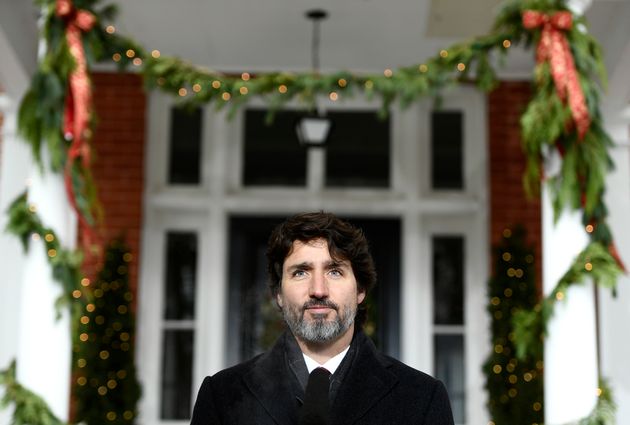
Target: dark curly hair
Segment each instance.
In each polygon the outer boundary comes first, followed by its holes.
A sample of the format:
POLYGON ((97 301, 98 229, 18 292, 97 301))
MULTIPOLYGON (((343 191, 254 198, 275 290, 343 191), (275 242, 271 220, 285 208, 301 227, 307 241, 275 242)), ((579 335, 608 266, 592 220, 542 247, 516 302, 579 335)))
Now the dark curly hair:
MULTIPOLYGON (((267 253, 269 286, 274 299, 280 290, 283 265, 286 258, 291 252, 294 241, 307 242, 320 238, 327 241, 329 251, 332 258, 336 260, 346 260, 350 262, 359 289, 367 295, 376 283, 376 272, 372 256, 369 251, 368 242, 362 230, 328 212, 321 211, 296 214, 279 225, 272 232, 268 242, 267 253)), ((357 314, 357 321, 360 325, 365 318, 365 307, 360 305, 357 314)))

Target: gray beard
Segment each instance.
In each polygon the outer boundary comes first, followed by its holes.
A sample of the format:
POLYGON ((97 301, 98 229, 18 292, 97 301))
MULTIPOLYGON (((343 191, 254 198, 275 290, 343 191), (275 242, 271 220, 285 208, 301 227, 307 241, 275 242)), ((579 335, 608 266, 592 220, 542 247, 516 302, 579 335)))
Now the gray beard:
POLYGON ((307 302, 300 308, 290 306, 286 304, 282 307, 282 311, 284 319, 292 333, 298 338, 304 341, 312 343, 323 343, 333 341, 345 333, 354 322, 357 308, 347 304, 340 312, 339 306, 331 301, 320 300, 307 302), (337 314, 335 319, 331 321, 326 320, 323 316, 315 315, 312 321, 306 320, 304 316, 306 308, 309 304, 324 305, 332 308, 336 310, 337 314))

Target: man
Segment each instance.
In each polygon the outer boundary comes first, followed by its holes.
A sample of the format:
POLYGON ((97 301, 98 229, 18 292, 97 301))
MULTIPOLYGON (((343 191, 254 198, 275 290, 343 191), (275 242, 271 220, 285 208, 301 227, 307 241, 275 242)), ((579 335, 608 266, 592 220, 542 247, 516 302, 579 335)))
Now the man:
POLYGON ((200 389, 194 409, 191 425, 228 424, 284 425, 299 424, 397 424, 452 425, 453 420, 447 393, 442 383, 427 375, 379 353, 361 329, 361 322, 364 317, 363 301, 376 280, 376 274, 366 239, 360 230, 328 212, 297 214, 280 225, 271 234, 267 251, 270 288, 288 328, 270 351, 205 379, 200 389))

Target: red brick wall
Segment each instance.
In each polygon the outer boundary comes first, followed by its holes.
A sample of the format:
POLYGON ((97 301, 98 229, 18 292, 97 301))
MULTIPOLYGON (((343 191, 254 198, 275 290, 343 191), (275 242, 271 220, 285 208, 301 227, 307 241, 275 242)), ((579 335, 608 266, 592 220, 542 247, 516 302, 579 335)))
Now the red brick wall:
POLYGON ((488 96, 489 150, 490 208, 490 239, 493 246, 500 241, 503 230, 522 223, 528 232, 528 241, 534 247, 537 272, 537 280, 539 287, 542 280, 541 208, 539 199, 529 199, 524 192, 522 181, 525 165, 525 157, 522 151, 520 135, 520 117, 531 97, 531 82, 504 82, 488 96))
MULTIPOLYGON (((93 172, 98 191, 98 195, 104 211, 103 233, 106 241, 122 236, 129 247, 134 259, 130 264, 129 283, 135 294, 138 282, 138 267, 143 213, 142 208, 144 172, 145 120, 146 100, 141 78, 135 74, 95 73, 93 77, 95 111, 98 117, 93 141, 95 152, 93 172)), ((87 276, 94 276, 94 264, 86 264, 87 276)))

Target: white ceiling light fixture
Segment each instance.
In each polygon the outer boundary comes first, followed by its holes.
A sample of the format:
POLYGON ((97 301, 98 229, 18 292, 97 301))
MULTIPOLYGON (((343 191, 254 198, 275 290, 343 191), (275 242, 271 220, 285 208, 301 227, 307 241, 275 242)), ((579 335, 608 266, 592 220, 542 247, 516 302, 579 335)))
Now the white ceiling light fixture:
MULTIPOLYGON (((316 103, 314 113, 304 116, 298 120, 295 127, 297 137, 301 145, 312 147, 324 147, 328 141, 330 135, 332 124, 331 120, 326 117, 324 112, 318 108, 316 103)), ((319 9, 306 11, 306 17, 313 22, 312 53, 312 67, 314 74, 318 74, 319 70, 319 53, 320 31, 320 22, 329 15, 326 11, 319 9)))

